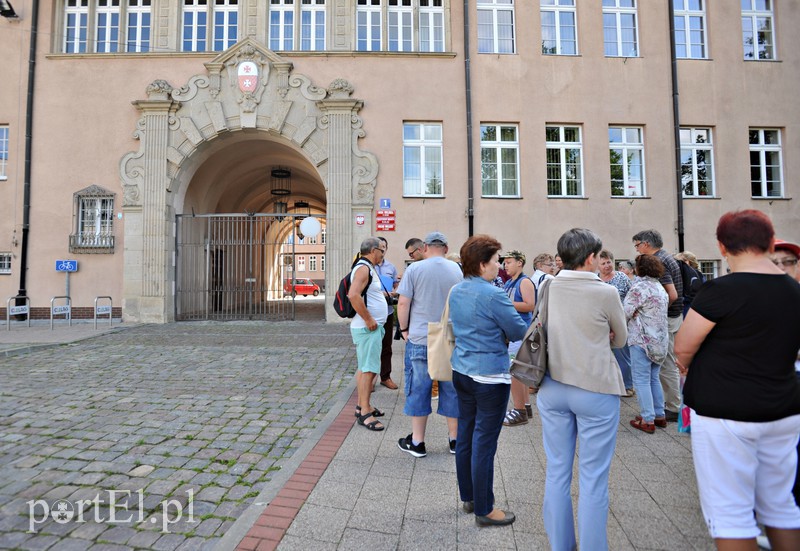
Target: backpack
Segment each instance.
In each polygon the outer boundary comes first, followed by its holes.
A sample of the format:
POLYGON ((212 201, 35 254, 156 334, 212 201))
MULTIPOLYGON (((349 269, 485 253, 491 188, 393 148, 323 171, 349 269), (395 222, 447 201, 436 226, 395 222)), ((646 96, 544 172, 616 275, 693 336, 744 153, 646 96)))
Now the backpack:
POLYGON ((684 261, 678 261, 681 272, 683 291, 683 298, 687 300, 687 303, 691 303, 702 283, 701 275, 684 261))
POLYGON ((361 295, 364 300, 366 306, 366 297, 367 291, 372 282, 372 271, 370 265, 358 259, 349 273, 341 280, 335 295, 333 305, 334 309, 339 317, 344 318, 354 318, 357 313, 349 299, 348 295, 351 285, 351 278, 353 271, 360 265, 364 265, 370 268, 368 282, 364 290, 361 295))
POLYGON ((538 303, 538 291, 543 281, 547 280, 546 279, 547 273, 543 273, 538 280, 538 282, 534 282, 535 296, 535 303, 538 303))

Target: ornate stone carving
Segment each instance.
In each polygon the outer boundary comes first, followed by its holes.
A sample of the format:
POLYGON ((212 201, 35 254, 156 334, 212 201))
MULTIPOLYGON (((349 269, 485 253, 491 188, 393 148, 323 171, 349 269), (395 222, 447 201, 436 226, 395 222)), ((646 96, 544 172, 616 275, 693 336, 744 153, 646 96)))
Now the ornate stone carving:
POLYGON ((148 99, 155 100, 160 99, 167 100, 174 89, 166 80, 160 79, 152 82, 146 89, 148 99))
POLYGON ((312 84, 309 78, 304 75, 298 74, 292 74, 289 79, 288 84, 293 87, 299 88, 303 97, 309 100, 314 101, 320 100, 325 98, 328 92, 323 88, 318 87, 312 84))
POLYGON ((208 87, 211 81, 206 76, 196 75, 189 80, 186 85, 182 86, 179 90, 172 90, 171 94, 173 99, 179 101, 188 101, 194 98, 197 94, 199 89, 208 87))
POLYGON ((340 78, 333 81, 329 86, 327 91, 331 99, 347 99, 353 93, 354 89, 350 83, 343 79, 340 78))
POLYGON ((143 170, 138 162, 144 155, 143 151, 127 153, 120 161, 119 173, 123 188, 123 207, 140 206, 139 186, 142 184, 144 176, 143 170))
POLYGON ((353 114, 351 121, 351 125, 353 129, 351 147, 352 153, 355 158, 352 172, 354 192, 354 204, 373 206, 374 202, 374 190, 377 184, 377 177, 379 166, 377 158, 374 154, 360 150, 358 144, 358 140, 366 136, 366 132, 362 129, 363 121, 359 116, 353 114))

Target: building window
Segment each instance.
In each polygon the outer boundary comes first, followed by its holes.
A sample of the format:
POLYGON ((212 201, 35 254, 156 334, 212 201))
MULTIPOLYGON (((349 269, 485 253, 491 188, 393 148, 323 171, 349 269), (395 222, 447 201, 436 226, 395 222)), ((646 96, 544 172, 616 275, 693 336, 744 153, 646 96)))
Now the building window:
POLYGON ((742 24, 744 55, 745 60, 768 60, 775 59, 774 41, 773 8, 771 0, 742 0, 742 24))
POLYGON ((715 196, 713 172, 713 151, 712 134, 710 128, 680 128, 681 154, 681 177, 684 197, 711 197, 715 196))
POLYGON ((540 0, 540 8, 542 43, 542 53, 546 55, 578 55, 576 11, 575 0, 540 0))
POLYGON ((151 0, 128 0, 127 19, 127 43, 126 50, 129 52, 148 52, 150 48, 151 8, 151 0))
POLYGON ((546 126, 546 137, 547 187, 549 197, 579 197, 583 195, 582 184, 582 153, 581 128, 574 126, 546 126))
POLYGON ((443 0, 419 0, 419 49, 423 52, 444 52, 444 17, 443 0))
POLYGON ((310 245, 314 245, 317 244, 317 240, 315 236, 307 236, 306 239, 306 243, 310 245))
POLYGON ((718 277, 718 262, 715 260, 699 260, 699 270, 707 280, 713 279, 718 277))
POLYGON ((356 13, 356 26, 357 34, 356 49, 359 51, 381 51, 381 0, 357 0, 356 13))
POLYGON ((707 58, 706 49, 706 38, 705 19, 704 0, 675 0, 674 18, 676 53, 676 58, 703 59, 707 58))
POLYGON ((115 53, 120 51, 135 52, 148 52, 150 47, 151 0, 72 0, 66 0, 64 4, 64 21, 62 50, 66 53, 115 53), (92 40, 87 40, 90 35, 92 40))
POLYGON ((639 197, 645 195, 643 129, 639 127, 609 127, 609 134, 611 189, 611 196, 639 197))
POLYGON ((325 29, 326 13, 325 0, 302 0, 301 9, 301 38, 300 49, 306 51, 321 51, 325 49, 325 42, 326 36, 325 29))
POLYGON ((0 252, 0 274, 11 274, 11 266, 12 254, 9 252, 0 252))
POLYGON ((272 50, 277 51, 293 50, 294 26, 294 0, 271 0, 270 11, 270 25, 269 29, 270 37, 269 43, 272 50))
POLYGON ((761 129, 751 128, 749 132, 751 180, 752 197, 766 198, 771 197, 782 197, 782 169, 781 152, 780 131, 776 129, 761 129))
POLYGON ((74 194, 75 218, 75 233, 70 236, 70 252, 77 253, 114 253, 114 245, 113 223, 114 215, 114 194, 97 186, 91 186, 74 194))
POLYGON ((310 255, 309 258, 309 271, 314 272, 317 270, 317 259, 316 255, 310 255))
POLYGON ((7 172, 9 149, 9 126, 5 125, 0 125, 0 180, 7 180, 7 172))
POLYGON ((320 271, 324 272, 326 270, 326 266, 325 255, 321 255, 320 258, 320 271))
POLYGON ((478 53, 498 53, 511 54, 515 53, 514 0, 477 0, 477 11, 478 53))
POLYGON ((403 192, 404 196, 443 196, 443 166, 442 125, 437 123, 404 123, 403 130, 403 161, 404 177, 403 192))
POLYGON ((412 51, 412 29, 413 13, 411 0, 388 0, 389 5, 388 10, 388 51, 412 51))
POLYGON ((603 14, 605 55, 611 57, 638 57, 638 44, 637 11, 636 0, 603 0, 603 14))
POLYGON ((518 163, 519 153, 518 130, 516 125, 481 125, 481 163, 482 197, 520 197, 518 163))
POLYGON ((214 0, 213 3, 206 0, 183 0, 183 51, 207 51, 210 44, 213 51, 223 51, 236 43, 238 33, 238 0, 214 0), (209 44, 208 36, 212 37, 209 44))
POLYGON ((297 257, 297 270, 298 272, 302 272, 306 271, 305 268, 305 256, 301 255, 297 257))
POLYGON ((326 230, 324 227, 321 231, 320 238, 321 236, 320 243, 322 244, 326 244, 326 230))

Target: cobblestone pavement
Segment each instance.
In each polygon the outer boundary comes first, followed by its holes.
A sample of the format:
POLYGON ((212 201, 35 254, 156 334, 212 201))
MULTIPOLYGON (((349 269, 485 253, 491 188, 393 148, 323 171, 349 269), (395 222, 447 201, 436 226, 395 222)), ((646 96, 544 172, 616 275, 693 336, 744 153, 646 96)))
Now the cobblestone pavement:
POLYGON ((350 394, 355 358, 347 326, 313 321, 277 322, 204 322, 135 326, 72 344, 31 349, 23 353, 0 357, 0 548, 68 550, 211 549, 319 426, 331 409, 350 394), (108 522, 113 513, 118 522, 108 522))

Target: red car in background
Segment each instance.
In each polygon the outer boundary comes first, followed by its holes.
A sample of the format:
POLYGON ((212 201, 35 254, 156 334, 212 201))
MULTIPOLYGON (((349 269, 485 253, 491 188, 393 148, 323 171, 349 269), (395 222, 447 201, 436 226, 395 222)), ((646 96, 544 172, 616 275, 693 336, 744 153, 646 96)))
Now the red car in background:
POLYGON ((292 286, 292 280, 290 279, 285 280, 283 290, 285 296, 291 295, 293 297, 299 294, 305 296, 312 295, 316 297, 320 294, 320 287, 310 279, 304 278, 298 278, 294 280, 294 289, 292 286))

